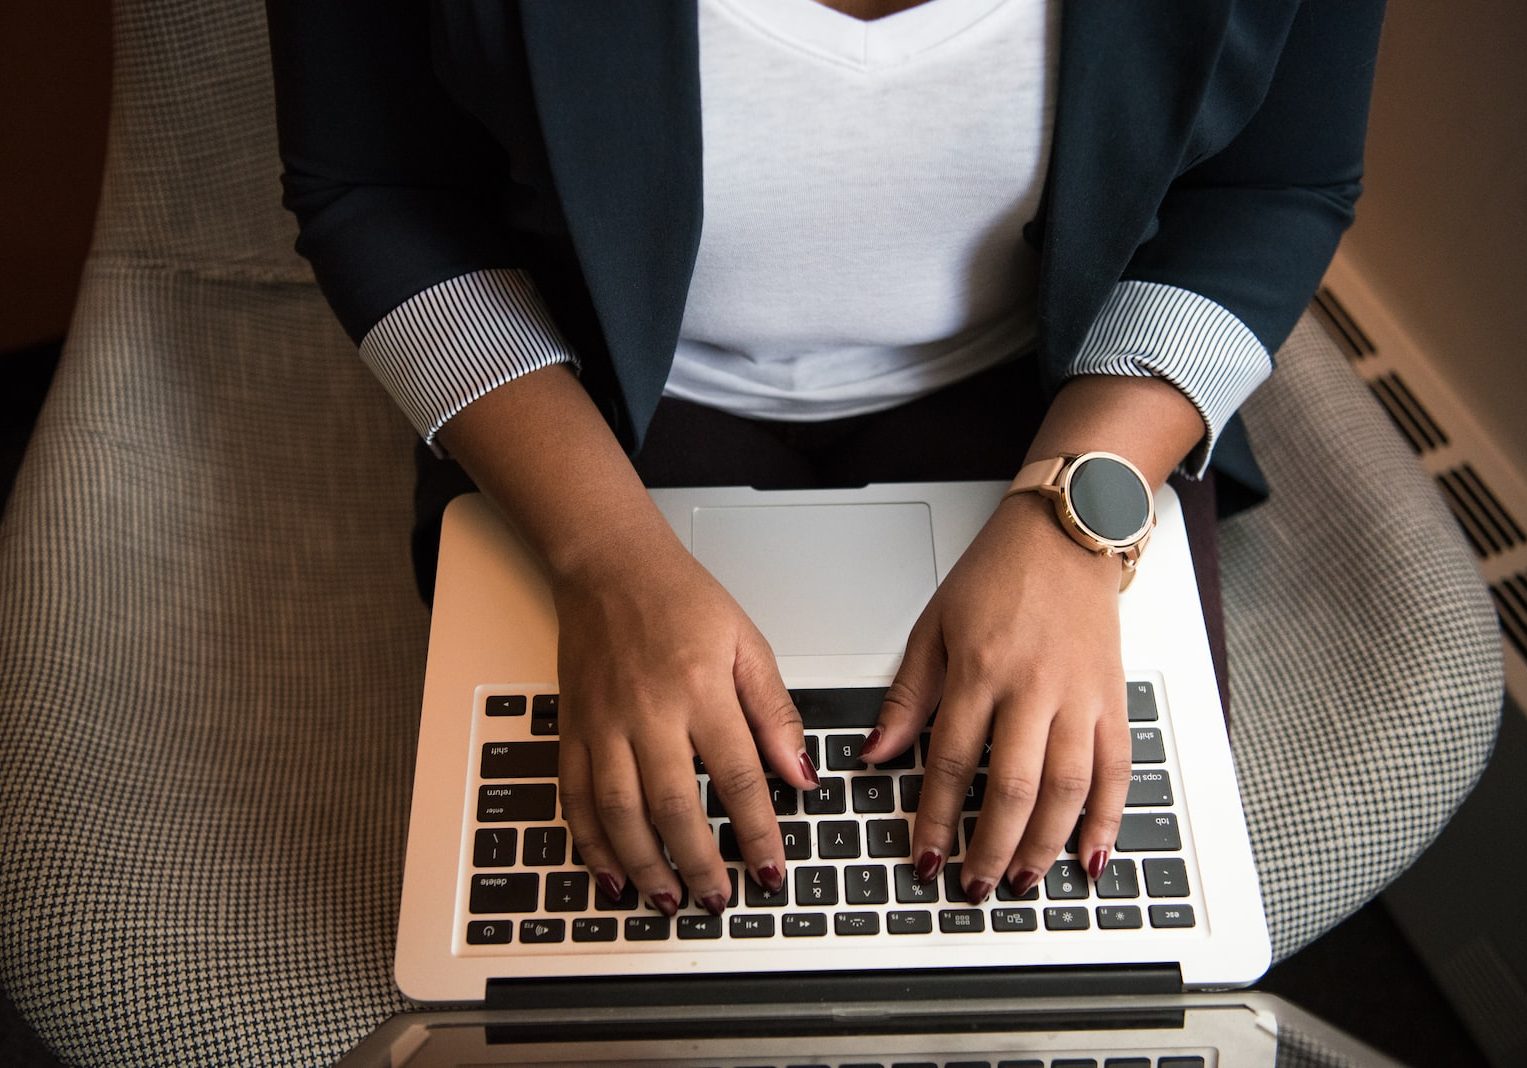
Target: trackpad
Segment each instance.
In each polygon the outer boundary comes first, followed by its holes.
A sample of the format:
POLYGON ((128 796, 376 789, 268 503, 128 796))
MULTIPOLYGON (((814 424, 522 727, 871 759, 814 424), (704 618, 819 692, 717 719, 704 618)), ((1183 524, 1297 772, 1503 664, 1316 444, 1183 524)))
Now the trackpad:
POLYGON ((731 593, 763 632, 777 656, 902 653, 910 630, 937 585, 930 508, 926 503, 697 507, 692 514, 692 552, 731 593))

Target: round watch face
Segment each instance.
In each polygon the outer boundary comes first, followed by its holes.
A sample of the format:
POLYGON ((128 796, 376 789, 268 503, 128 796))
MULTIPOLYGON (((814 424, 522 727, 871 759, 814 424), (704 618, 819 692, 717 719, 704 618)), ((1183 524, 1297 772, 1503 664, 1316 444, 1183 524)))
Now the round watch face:
POLYGON ((1085 456, 1072 467, 1068 480, 1067 497, 1071 510, 1080 524, 1100 540, 1117 543, 1128 543, 1144 532, 1150 517, 1150 499, 1142 478, 1126 464, 1106 456, 1085 456))

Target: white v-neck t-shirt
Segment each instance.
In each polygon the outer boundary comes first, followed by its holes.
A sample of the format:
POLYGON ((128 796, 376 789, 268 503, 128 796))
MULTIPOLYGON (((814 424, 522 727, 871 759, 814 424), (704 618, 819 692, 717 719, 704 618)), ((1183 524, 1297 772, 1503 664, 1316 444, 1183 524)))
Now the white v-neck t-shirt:
POLYGON ((699 0, 699 32, 703 143, 704 216, 700 244, 667 394, 745 416, 787 420, 822 420, 887 409, 978 373, 1032 346, 1035 335, 1037 255, 1022 239, 1021 228, 1035 216, 1045 175, 1055 106, 1059 5, 1051 0, 932 0, 879 20, 863 22, 811 0, 699 0))

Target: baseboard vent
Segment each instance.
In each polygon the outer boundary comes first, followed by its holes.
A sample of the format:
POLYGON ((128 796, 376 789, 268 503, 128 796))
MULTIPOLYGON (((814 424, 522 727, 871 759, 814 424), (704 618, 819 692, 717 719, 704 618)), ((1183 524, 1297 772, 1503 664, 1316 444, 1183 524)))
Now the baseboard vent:
POLYGON ((1508 690, 1518 707, 1527 708, 1527 534, 1522 525, 1527 519, 1527 478, 1498 448, 1451 387, 1439 375, 1423 351, 1344 258, 1338 255, 1312 305, 1313 314, 1346 356, 1430 475, 1475 555, 1499 616, 1505 640, 1508 690))

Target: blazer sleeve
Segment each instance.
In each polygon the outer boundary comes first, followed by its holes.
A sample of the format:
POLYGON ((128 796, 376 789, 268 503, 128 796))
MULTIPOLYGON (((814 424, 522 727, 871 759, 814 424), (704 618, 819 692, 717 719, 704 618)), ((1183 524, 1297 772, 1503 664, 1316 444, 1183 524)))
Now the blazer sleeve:
POLYGON ((1207 435, 1183 466, 1188 474, 1202 475, 1218 432, 1272 369, 1272 359, 1312 297, 1352 216, 1361 187, 1363 145, 1383 7, 1383 0, 1304 0, 1293 20, 1266 96, 1250 120, 1227 146, 1184 172, 1170 187, 1160 207, 1156 233, 1137 250, 1069 368, 1072 373, 1154 374, 1177 383, 1205 416, 1207 435))
POLYGON ((276 97, 284 204, 298 219, 297 251, 310 262, 321 289, 361 355, 427 442, 454 413, 499 384, 540 366, 576 361, 531 280, 515 236, 502 223, 497 201, 510 176, 502 149, 479 124, 451 101, 431 69, 428 6, 418 0, 267 0, 267 12, 276 97))

